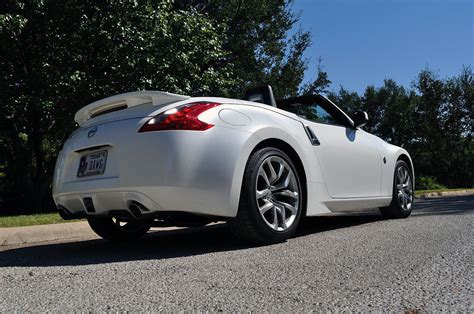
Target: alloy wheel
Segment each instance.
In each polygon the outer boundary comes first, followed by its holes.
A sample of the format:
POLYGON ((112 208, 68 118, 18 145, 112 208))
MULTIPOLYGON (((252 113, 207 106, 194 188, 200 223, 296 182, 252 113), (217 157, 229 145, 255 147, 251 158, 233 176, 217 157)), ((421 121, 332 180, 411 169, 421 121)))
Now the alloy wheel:
POLYGON ((295 220, 301 205, 300 189, 298 179, 294 171, 284 159, 278 156, 269 156, 261 164, 258 171, 256 186, 256 198, 260 214, 267 225, 276 231, 284 231, 291 227, 295 220))
POLYGON ((409 171, 406 167, 402 166, 397 169, 396 176, 396 181, 397 195, 399 203, 403 210, 410 210, 413 202, 413 187, 409 171))

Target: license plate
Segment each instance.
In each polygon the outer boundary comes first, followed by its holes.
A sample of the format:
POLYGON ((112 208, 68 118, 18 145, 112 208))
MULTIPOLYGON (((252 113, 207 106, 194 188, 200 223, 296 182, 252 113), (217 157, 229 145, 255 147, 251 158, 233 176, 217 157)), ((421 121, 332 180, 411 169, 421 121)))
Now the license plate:
POLYGON ((107 156, 107 152, 106 150, 100 151, 83 155, 80 160, 79 167, 77 174, 77 177, 84 177, 97 175, 101 175, 104 173, 106 164, 107 156))

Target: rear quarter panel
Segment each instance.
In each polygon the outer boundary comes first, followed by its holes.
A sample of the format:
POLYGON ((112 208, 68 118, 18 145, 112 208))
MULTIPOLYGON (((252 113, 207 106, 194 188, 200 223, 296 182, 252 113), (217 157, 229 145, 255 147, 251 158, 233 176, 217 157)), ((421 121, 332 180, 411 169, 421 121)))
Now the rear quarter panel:
MULTIPOLYGON (((226 104, 215 108, 206 112, 199 118, 205 121, 223 127, 234 128, 246 131, 255 135, 262 141, 268 139, 279 139, 289 144, 298 154, 305 168, 307 179, 313 182, 323 182, 322 176, 317 158, 313 151, 311 144, 298 117, 291 113, 279 109, 264 105, 268 108, 243 104, 226 104), (231 110, 239 112, 249 118, 249 122, 244 125, 232 125, 221 120, 218 113, 224 110, 231 110)), ((247 161, 251 152, 247 155, 240 156, 247 161)))
POLYGON ((256 136, 259 142, 251 143, 253 147, 242 147, 242 152, 237 163, 234 177, 237 184, 233 184, 232 196, 240 195, 241 186, 246 164, 251 154, 256 146, 263 141, 269 139, 278 139, 283 141, 290 145, 297 153, 302 163, 305 170, 307 191, 307 215, 321 214, 331 212, 322 202, 329 199, 329 197, 324 182, 318 159, 299 119, 296 115, 276 108, 264 105, 254 105, 245 103, 228 103, 205 112, 199 119, 226 128, 234 128, 248 132, 256 136), (237 125, 226 123, 220 119, 219 114, 223 110, 232 110, 248 117, 248 122, 243 125, 237 125))

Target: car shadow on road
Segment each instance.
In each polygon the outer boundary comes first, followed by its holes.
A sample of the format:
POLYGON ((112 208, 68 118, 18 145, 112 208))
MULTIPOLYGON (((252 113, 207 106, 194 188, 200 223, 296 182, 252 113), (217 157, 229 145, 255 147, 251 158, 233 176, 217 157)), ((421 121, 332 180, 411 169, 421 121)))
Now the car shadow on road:
MULTIPOLYGON (((217 252, 247 249, 252 247, 241 242, 232 235, 225 224, 217 224, 204 227, 152 232, 141 239, 132 242, 120 243, 114 243, 103 240, 90 240, 75 242, 46 244, 28 247, 14 248, 0 252, 0 267, 30 267, 67 266, 99 264, 140 260, 152 260, 191 256, 217 252)), ((317 233, 355 226, 380 220, 382 216, 375 214, 311 218, 304 219, 294 237, 301 237, 317 233)))
MULTIPOLYGON (((152 232, 140 240, 124 243, 113 243, 103 240, 92 240, 64 243, 57 243, 9 249, 0 252, 0 267, 35 267, 88 265, 141 260, 157 260, 170 258, 191 256, 226 251, 241 250, 251 248, 233 237, 225 224, 216 224, 205 227, 152 232)), ((294 238, 304 237, 309 235, 378 222, 384 218, 376 211, 341 216, 315 217, 304 218, 294 238)), ((459 215, 468 213, 473 211, 474 197, 459 197, 459 198, 420 200, 412 216, 418 219, 427 216, 459 215)))

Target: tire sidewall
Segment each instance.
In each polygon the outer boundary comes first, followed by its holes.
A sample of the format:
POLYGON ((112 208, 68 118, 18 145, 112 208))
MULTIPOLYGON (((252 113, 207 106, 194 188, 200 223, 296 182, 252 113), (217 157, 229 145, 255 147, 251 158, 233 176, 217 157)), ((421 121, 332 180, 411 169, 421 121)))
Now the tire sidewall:
POLYGON ((409 216, 413 208, 414 200, 414 188, 413 190, 414 185, 412 172, 410 168, 405 161, 401 160, 399 160, 396 164, 394 172, 393 187, 393 195, 392 204, 399 210, 401 215, 405 217, 409 216), (400 203, 398 196, 397 182, 396 178, 397 174, 397 172, 400 167, 402 167, 406 168, 410 177, 412 192, 412 203, 410 209, 406 210, 403 207, 400 203))
POLYGON ((113 241, 123 241, 136 239, 146 234, 151 226, 151 222, 147 221, 137 222, 132 222, 136 224, 133 229, 129 231, 123 229, 116 226, 111 217, 88 217, 88 222, 93 231, 100 236, 105 239, 113 241))
POLYGON ((274 148, 265 148, 256 152, 250 159, 247 165, 244 178, 244 185, 242 191, 242 197, 246 197, 246 203, 248 208, 242 208, 238 210, 247 210, 251 219, 252 219, 257 226, 257 231, 264 239, 272 239, 272 241, 284 241, 293 235, 297 228, 304 208, 304 196, 300 176, 290 158, 281 150, 274 148), (277 156, 284 159, 287 162, 294 174, 297 182, 299 193, 299 210, 292 225, 287 229, 283 231, 277 231, 269 227, 260 213, 255 195, 258 171, 261 165, 267 158, 272 156, 277 156))

